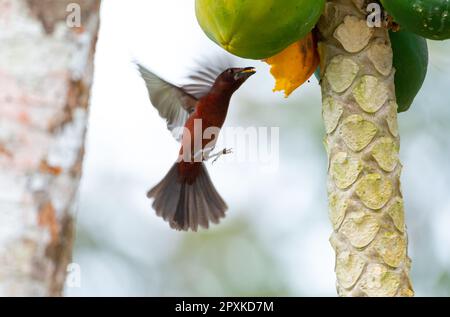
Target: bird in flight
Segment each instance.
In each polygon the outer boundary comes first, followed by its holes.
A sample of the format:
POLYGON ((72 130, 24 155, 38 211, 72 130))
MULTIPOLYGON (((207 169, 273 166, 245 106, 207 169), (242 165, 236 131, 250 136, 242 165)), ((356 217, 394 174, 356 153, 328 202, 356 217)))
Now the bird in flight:
POLYGON ((181 148, 176 161, 165 177, 147 193, 147 197, 153 200, 153 207, 159 216, 169 223, 171 228, 182 231, 197 231, 199 227, 208 228, 210 223, 218 223, 223 218, 228 207, 212 183, 204 162, 212 158, 216 159, 222 155, 231 153, 226 149, 215 154, 210 154, 215 146, 220 130, 224 124, 232 95, 237 91, 245 81, 257 72, 254 67, 239 68, 215 66, 201 66, 189 76, 191 83, 180 87, 172 84, 162 79, 140 64, 136 63, 141 76, 145 82, 152 105, 156 108, 160 116, 167 121, 167 127, 181 144, 181 148))

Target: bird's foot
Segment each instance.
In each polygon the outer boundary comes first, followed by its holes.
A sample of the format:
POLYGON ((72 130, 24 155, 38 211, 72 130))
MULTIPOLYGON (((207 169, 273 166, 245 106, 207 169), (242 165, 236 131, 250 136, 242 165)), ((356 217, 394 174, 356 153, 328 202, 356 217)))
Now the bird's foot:
POLYGON ((209 160, 213 158, 215 159, 212 162, 213 165, 221 156, 226 155, 233 153, 232 149, 226 149, 226 148, 214 154, 209 155, 206 160, 209 160))

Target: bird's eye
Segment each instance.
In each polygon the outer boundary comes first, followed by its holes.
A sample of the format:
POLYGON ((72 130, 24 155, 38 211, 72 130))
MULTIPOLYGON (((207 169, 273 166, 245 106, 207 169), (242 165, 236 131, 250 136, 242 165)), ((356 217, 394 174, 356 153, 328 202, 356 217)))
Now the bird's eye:
POLYGON ((232 75, 233 71, 232 69, 228 69, 227 71, 230 75, 231 73, 232 75))

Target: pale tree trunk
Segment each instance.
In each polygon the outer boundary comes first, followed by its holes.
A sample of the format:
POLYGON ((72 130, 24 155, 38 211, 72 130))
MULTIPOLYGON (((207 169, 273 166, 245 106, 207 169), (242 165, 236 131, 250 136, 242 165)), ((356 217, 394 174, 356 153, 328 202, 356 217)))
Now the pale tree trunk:
POLYGON ((393 56, 388 32, 385 27, 371 28, 367 25, 366 0, 332 0, 327 2, 324 15, 319 23, 320 40, 319 49, 321 57, 323 114, 327 135, 325 142, 329 156, 329 177, 328 184, 330 215, 334 230, 330 241, 336 252, 337 291, 340 296, 414 296, 409 277, 410 261, 407 255, 407 240, 400 180, 402 166, 399 160, 399 135, 397 125, 397 108, 394 81, 395 71, 392 67, 393 56))
POLYGON ((67 266, 70 261, 74 235, 73 220, 73 205, 81 175, 85 133, 88 115, 89 94, 92 81, 94 52, 99 24, 99 0, 0 0, 0 296, 57 296, 61 294, 64 284, 67 266), (77 25, 78 11, 81 15, 81 25, 77 25))

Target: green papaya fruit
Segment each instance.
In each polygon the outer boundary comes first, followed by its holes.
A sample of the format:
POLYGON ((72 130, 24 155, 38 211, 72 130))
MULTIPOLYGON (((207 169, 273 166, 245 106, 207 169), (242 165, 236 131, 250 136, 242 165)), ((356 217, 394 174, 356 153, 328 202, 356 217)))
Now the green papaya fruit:
POLYGON ((415 33, 429 39, 438 40, 450 39, 450 15, 449 17, 450 3, 448 0, 381 0, 382 4, 389 14, 393 16, 395 21, 400 24, 402 29, 415 33))
POLYGON ((428 48, 426 40, 424 38, 412 33, 404 31, 398 32, 390 32, 390 36, 394 55, 394 66, 396 69, 395 79, 396 93, 398 106, 398 112, 403 112, 408 110, 422 86, 426 76, 428 67, 428 48))
POLYGON ((275 55, 296 41, 304 37, 314 28, 324 9, 325 0, 204 0, 196 0, 196 16, 201 27, 208 37, 216 43, 231 53, 241 57, 253 59, 265 59, 275 55))
MULTIPOLYGON (((428 47, 425 39, 413 33, 403 31, 398 32, 390 32, 390 37, 394 56, 393 60, 393 64, 396 70, 395 79, 396 94, 398 106, 398 112, 404 112, 409 109, 422 86, 427 73, 428 63, 428 47)), ((315 73, 316 78, 320 81, 320 69, 317 69, 315 73)))

